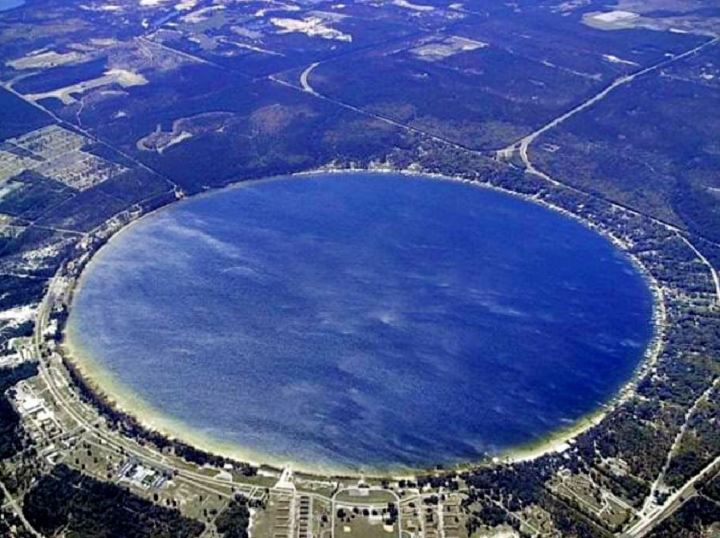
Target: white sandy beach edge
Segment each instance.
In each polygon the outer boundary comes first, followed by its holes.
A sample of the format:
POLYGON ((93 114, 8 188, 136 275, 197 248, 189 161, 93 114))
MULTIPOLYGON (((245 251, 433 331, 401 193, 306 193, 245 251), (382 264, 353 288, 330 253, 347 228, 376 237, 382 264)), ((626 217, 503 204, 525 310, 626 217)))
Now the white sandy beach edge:
MULTIPOLYGON (((555 429, 537 441, 507 449, 494 456, 493 461, 507 463, 532 460, 547 454, 566 450, 577 436, 602 422, 606 415, 633 396, 639 379, 653 367, 663 347, 666 314, 662 291, 659 285, 643 264, 629 252, 628 245, 609 231, 571 212, 539 198, 474 180, 407 169, 395 169, 383 166, 367 168, 342 168, 330 166, 282 176, 240 182, 191 197, 207 195, 227 189, 233 189, 278 179, 326 174, 371 173, 394 174, 411 177, 460 182, 472 187, 489 189, 535 203, 574 219, 608 239, 629 258, 645 280, 653 296, 653 335, 633 376, 609 401, 567 426, 555 429)), ((290 466, 299 471, 320 475, 407 476, 427 471, 427 469, 399 469, 377 472, 320 465, 314 466, 291 461, 282 461, 266 453, 251 451, 236 443, 217 441, 204 433, 164 414, 119 382, 113 374, 101 366, 84 350, 72 326, 68 324, 65 329, 65 354, 78 369, 93 391, 106 398, 118 410, 134 417, 142 426, 214 454, 218 454, 257 466, 264 464, 280 468, 290 466)), ((111 244, 118 236, 147 217, 176 204, 169 204, 146 214, 124 226, 110 238, 107 244, 111 244)), ((470 462, 449 468, 467 469, 483 462, 470 462)), ((76 292, 82 285, 82 278, 87 266, 75 284, 76 292)), ((88 266, 107 248, 103 246, 93 257, 88 266)))

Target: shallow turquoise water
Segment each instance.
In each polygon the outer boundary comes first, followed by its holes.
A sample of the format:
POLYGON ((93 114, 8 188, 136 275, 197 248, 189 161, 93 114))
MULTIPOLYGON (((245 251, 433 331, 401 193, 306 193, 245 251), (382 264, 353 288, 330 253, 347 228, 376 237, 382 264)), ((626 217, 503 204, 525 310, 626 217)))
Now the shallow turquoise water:
POLYGON ((631 376, 651 336, 651 295, 633 265, 606 240, 575 221, 511 196, 448 181, 366 173, 286 179, 244 185, 175 204, 131 226, 101 251, 86 271, 69 321, 80 346, 128 388, 168 416, 211 439, 231 442, 276 461, 347 469, 384 469, 461 462, 534 440, 585 415, 607 399, 631 376))

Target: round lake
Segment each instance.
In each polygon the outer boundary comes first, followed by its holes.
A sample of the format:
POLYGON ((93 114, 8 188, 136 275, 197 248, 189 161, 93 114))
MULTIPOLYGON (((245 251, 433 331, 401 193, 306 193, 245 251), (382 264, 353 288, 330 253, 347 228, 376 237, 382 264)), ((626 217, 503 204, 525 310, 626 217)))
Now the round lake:
POLYGON ((652 296, 630 260, 607 240, 574 220, 518 198, 456 182, 388 174, 357 173, 320 175, 250 183, 180 202, 140 220, 113 239, 90 263, 77 290, 68 326, 68 341, 83 365, 123 407, 183 438, 261 461, 322 470, 383 471, 463 462, 543 438, 583 417, 611 398, 633 374, 652 335, 652 296))

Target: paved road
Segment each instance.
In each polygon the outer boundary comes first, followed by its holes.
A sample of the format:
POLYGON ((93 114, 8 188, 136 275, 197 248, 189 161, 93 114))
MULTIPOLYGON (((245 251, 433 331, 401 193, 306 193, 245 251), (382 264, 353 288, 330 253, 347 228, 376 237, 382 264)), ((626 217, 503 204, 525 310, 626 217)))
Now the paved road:
MULTIPOLYGON (((337 505, 346 506, 351 506, 364 507, 372 505, 387 506, 387 502, 382 501, 378 502, 373 502, 368 500, 364 501, 338 501, 337 496, 341 493, 357 489, 358 488, 340 488, 335 492, 330 500, 331 504, 331 537, 335 538, 336 534, 335 532, 336 524, 337 505)), ((398 530, 398 536, 401 536, 402 530, 402 517, 400 509, 401 499, 394 491, 379 487, 371 487, 367 489, 368 492, 379 491, 385 492, 391 495, 394 499, 394 503, 398 510, 397 518, 396 522, 398 530)))
POLYGON ((179 467, 169 462, 166 456, 146 446, 141 448, 131 440, 126 439, 121 435, 110 431, 98 424, 85 418, 77 408, 86 404, 71 399, 63 394, 62 388, 57 386, 55 378, 50 373, 49 359, 41 358, 43 334, 49 315, 50 306, 54 298, 54 290, 57 281, 55 277, 51 282, 48 292, 39 306, 37 312, 36 326, 33 341, 34 352, 39 359, 39 374, 56 404, 81 427, 92 434, 101 441, 101 445, 119 450, 124 450, 128 455, 132 455, 149 464, 158 468, 172 471, 180 480, 185 481, 201 489, 207 490, 211 488, 211 492, 231 497, 230 488, 253 488, 253 484, 218 479, 179 467))
MULTIPOLYGON (((81 404, 65 397, 49 372, 47 359, 40 359, 40 375, 58 405, 81 426, 111 447, 120 448, 146 462, 157 467, 174 471, 183 480, 200 488, 227 495, 223 490, 234 487, 253 487, 253 485, 215 479, 171 464, 162 454, 153 452, 146 448, 140 450, 134 443, 87 420, 75 408, 81 404)), ((536 168, 529 158, 528 149, 531 143, 544 133, 602 100, 614 90, 644 75, 694 54, 705 48, 718 43, 719 38, 714 38, 686 52, 629 75, 620 78, 594 96, 511 145, 498 151, 498 155, 507 156, 518 151, 528 171, 552 183, 589 195, 581 190, 555 180, 536 168)), ((706 477, 720 465, 720 456, 690 480, 651 515, 644 517, 627 530, 628 536, 637 537, 644 536, 656 524, 682 505, 681 497, 692 489, 697 481, 706 477)), ((479 153, 464 146, 382 116, 369 113, 357 107, 320 95, 310 87, 307 78, 314 66, 305 70, 300 88, 272 77, 275 82, 311 93, 315 96, 343 107, 464 150, 479 153)), ((708 268, 713 279, 717 300, 720 305, 720 279, 716 270, 695 246, 683 235, 683 231, 672 225, 623 206, 604 200, 614 206, 657 222, 679 234, 678 235, 708 268)), ((33 342, 37 356, 41 357, 42 334, 48 317, 50 304, 47 295, 38 310, 38 321, 33 342)), ((5 85, 6 89, 52 117, 60 124, 67 124, 44 107, 30 101, 5 85)), ((162 177, 173 187, 178 188, 173 182, 138 161, 131 159, 136 165, 162 177)), ((81 129, 86 136, 100 143, 106 144, 81 129)))
POLYGON ((655 496, 659 489, 663 484, 665 476, 686 432, 692 417, 699 406, 708 399, 713 390, 720 384, 720 376, 713 381, 713 382, 695 401, 685 414, 683 423, 675 438, 667 455, 665 463, 658 476, 651 486, 650 491, 640 512, 642 514, 647 514, 653 511, 655 507, 655 496))
POLYGON ((22 522, 25 527, 31 534, 37 538, 43 538, 43 535, 36 531, 32 525, 27 521, 21 508, 15 499, 7 489, 5 485, 0 481, 0 489, 4 495, 8 503, 14 512, 22 522))
MULTIPOLYGON (((518 152, 527 171, 555 185, 559 185, 583 194, 594 196, 569 184, 558 181, 535 167, 529 156, 529 147, 539 136, 586 109, 601 101, 616 89, 640 77, 695 54, 704 49, 720 42, 720 38, 715 37, 683 53, 618 79, 594 96, 511 145, 498 151, 497 157, 506 159, 518 152)), ((667 499, 662 505, 652 508, 653 496, 663 477, 675 449, 686 429, 688 421, 697 406, 717 385, 719 379, 715 379, 708 388, 687 411, 684 423, 669 452, 666 464, 657 480, 653 483, 650 494, 646 500, 639 520, 626 530, 626 536, 634 538, 642 538, 662 521, 677 510, 687 499, 688 493, 692 492, 695 484, 713 473, 720 464, 720 457, 717 458, 667 499)), ((712 279, 716 305, 720 305, 720 280, 717 270, 692 242, 685 235, 685 231, 674 225, 603 198, 603 200, 612 206, 636 215, 641 215, 671 231, 686 244, 706 267, 712 279)))
POLYGON ((525 163, 527 157, 527 149, 531 143, 544 133, 556 127, 570 118, 604 99, 612 92, 618 88, 631 82, 638 78, 672 64, 697 53, 706 48, 719 42, 720 38, 716 37, 680 54, 659 62, 628 75, 623 76, 615 80, 608 86, 596 94, 577 106, 552 120, 533 132, 507 147, 497 151, 504 155, 519 149, 525 163))
POLYGON ((674 493, 660 506, 647 515, 643 516, 626 530, 623 536, 630 538, 641 538, 647 535, 650 531, 684 505, 694 494, 696 485, 706 479, 711 478, 720 471, 720 456, 718 456, 674 493))
MULTIPOLYGON (((527 171, 557 186, 561 186, 575 192, 595 198, 602 199, 612 207, 626 211, 633 215, 642 216, 662 226, 676 234, 695 254, 698 258, 707 268, 712 278, 715 290, 716 304, 720 307, 720 278, 716 269, 691 241, 685 235, 686 231, 666 221, 653 217, 622 204, 617 203, 601 196, 593 194, 551 177, 536 167, 529 156, 529 147, 538 137, 574 116, 601 101, 616 89, 633 81, 638 78, 696 54, 702 50, 720 42, 720 37, 715 37, 685 52, 662 61, 629 75, 621 77, 604 89, 587 100, 514 143, 496 152, 496 158, 507 159, 518 152, 527 171)), ((720 246, 711 241, 707 241, 716 246, 720 246)))

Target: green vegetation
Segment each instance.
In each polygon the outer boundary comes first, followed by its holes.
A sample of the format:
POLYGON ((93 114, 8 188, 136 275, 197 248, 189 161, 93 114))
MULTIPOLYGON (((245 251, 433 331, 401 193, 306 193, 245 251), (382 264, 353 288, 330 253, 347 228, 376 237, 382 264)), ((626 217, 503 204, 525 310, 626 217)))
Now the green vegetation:
MULTIPOLYGON (((581 436, 567 452, 516 465, 481 466, 458 475, 441 471, 400 486, 458 489, 468 530, 509 525, 531 534, 523 522, 530 512, 550 536, 595 537, 617 531, 579 504, 553 494, 547 486, 561 471, 592 478, 595 486, 639 509, 665 465, 678 433, 686 426, 669 464, 663 485, 677 489, 720 454, 718 391, 699 404, 685 425, 685 416, 720 373, 720 316, 709 268, 692 248, 720 267, 720 152, 717 133, 720 126, 718 44, 675 62, 675 56, 720 33, 717 3, 711 0, 622 2, 617 9, 637 11, 642 25, 612 32, 586 26, 583 21, 588 12, 614 10, 608 2, 551 0, 469 3, 460 8, 428 0, 407 3, 426 5, 420 11, 389 2, 345 2, 342 7, 300 2, 284 15, 298 20, 312 15, 350 39, 338 40, 279 30, 255 2, 228 3, 223 13, 201 12, 210 1, 179 12, 173 2, 117 2, 114 10, 88 9, 89 2, 38 0, 0 14, 0 148, 5 175, 0 203, 0 312, 38 303, 57 270, 74 279, 88 257, 124 223, 180 197, 248 179, 301 171, 325 165, 367 167, 372 164, 456 176, 533 197, 567 211, 622 239, 663 290, 666 310, 664 345, 653 368, 641 374, 636 394, 581 436), (81 191, 63 182, 62 158, 53 173, 22 172, 16 158, 29 156, 6 141, 60 121, 66 130, 88 134, 88 151, 127 170, 81 191), (495 150, 569 110, 620 77, 663 63, 541 135, 528 149, 532 164, 561 184, 525 172, 517 153, 504 162, 493 159, 495 150), (126 88, 113 83, 76 94, 66 103, 50 97, 35 103, 24 93, 51 89, 96 77, 112 67, 144 76, 148 84, 126 88), (178 119, 195 126, 207 113, 223 113, 223 124, 191 134, 160 152, 138 146, 138 141, 159 130, 171 134, 178 119), (447 39, 454 36, 485 45, 445 56, 447 39), (329 100, 300 89, 299 75, 317 61, 308 83, 329 100), (416 52, 429 45, 435 52, 423 59, 416 52), (42 65, 42 53, 58 54, 42 65), (487 149, 483 155, 460 146, 487 149)), ((191 537, 202 533, 203 525, 61 465, 36 482, 23 501, 27 516, 43 533, 80 537, 191 537)), ((20 420, 4 394, 19 380, 36 374, 34 364, 0 371, 0 455, 5 486, 21 494, 50 463, 28 450, 20 420)), ((720 481, 715 477, 651 534, 657 538, 704 537, 719 519, 720 481)), ((82 396, 100 409, 117 433, 154 445, 161 452, 180 455, 193 464, 221 466, 231 462, 146 430, 93 393, 75 376, 82 396)), ((247 536, 248 509, 244 500, 235 500, 214 522, 225 536, 247 536)), ((0 349, 8 352, 8 340, 32 332, 33 322, 0 324, 0 349)), ((0 535, 28 535, 6 508, 0 521, 0 535)), ((234 475, 256 473, 252 465, 234 464, 234 475)), ((65 309, 52 313, 62 323, 65 309)))
POLYGON ((95 480, 60 464, 50 474, 41 478, 25 497, 23 511, 30 524, 44 534, 50 536, 62 529, 63 535, 87 538, 97 537, 110 538, 116 537, 151 538, 188 538, 200 535, 204 528, 202 523, 182 517, 177 511, 161 507, 138 497, 113 484, 95 480))
POLYGON ((716 527, 720 521, 720 506, 716 503, 701 497, 695 497, 687 502, 679 511, 670 518, 658 526, 650 535, 651 538, 693 538, 705 536, 704 531, 709 525, 714 524, 716 527))
POLYGON ((230 502, 229 506, 221 513, 218 516, 215 521, 215 526, 218 532, 222 534, 224 538, 248 538, 248 529, 250 518, 250 514, 247 501, 244 497, 239 497, 230 502))
POLYGON ((25 363, 20 366, 10 369, 4 368, 0 370, 0 459, 6 459, 12 456, 23 447, 23 437, 20 422, 20 418, 6 397, 5 392, 11 387, 20 381, 33 376, 37 374, 37 365, 29 363, 25 363))

